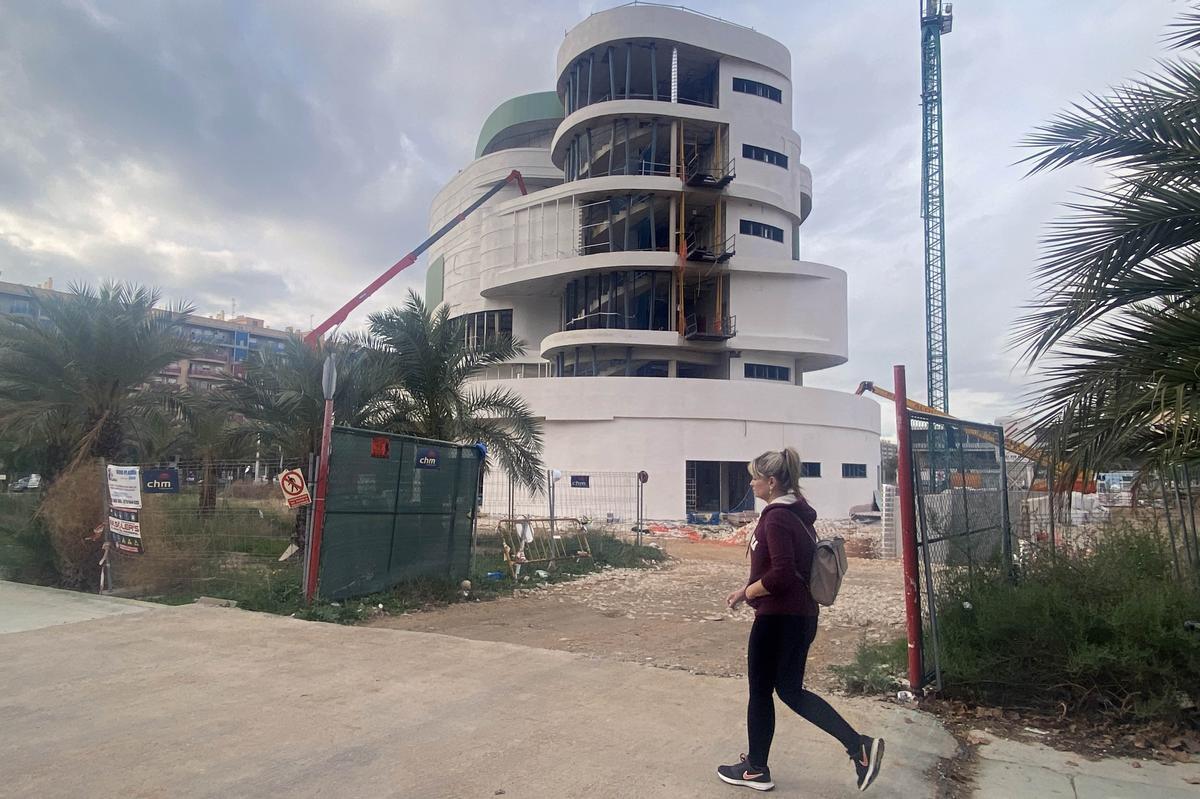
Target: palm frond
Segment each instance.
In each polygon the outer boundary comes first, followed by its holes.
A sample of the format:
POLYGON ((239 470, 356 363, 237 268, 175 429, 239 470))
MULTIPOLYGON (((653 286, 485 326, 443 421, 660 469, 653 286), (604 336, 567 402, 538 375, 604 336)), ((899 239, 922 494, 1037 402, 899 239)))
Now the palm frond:
POLYGON ((1193 10, 1181 14, 1177 20, 1169 26, 1169 31, 1164 37, 1165 43, 1170 47, 1176 49, 1194 48, 1200 45, 1200 4, 1193 4, 1193 10))

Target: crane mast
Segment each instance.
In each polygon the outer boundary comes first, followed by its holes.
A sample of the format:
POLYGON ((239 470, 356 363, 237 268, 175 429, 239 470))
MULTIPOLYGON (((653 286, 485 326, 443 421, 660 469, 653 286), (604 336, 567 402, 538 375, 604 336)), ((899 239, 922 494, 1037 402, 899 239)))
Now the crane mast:
POLYGON ((948 392, 944 215, 944 169, 943 162, 941 37, 952 30, 952 4, 936 0, 921 0, 921 18, 922 115, 923 119, 922 176, 922 215, 924 222, 924 247, 928 404, 944 413, 949 413, 948 392))

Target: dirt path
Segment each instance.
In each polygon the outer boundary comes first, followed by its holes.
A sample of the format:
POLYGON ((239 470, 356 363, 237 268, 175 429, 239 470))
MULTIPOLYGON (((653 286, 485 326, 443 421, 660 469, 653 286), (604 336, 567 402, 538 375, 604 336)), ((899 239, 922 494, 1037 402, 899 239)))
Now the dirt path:
MULTIPOLYGON (((745 644, 753 613, 747 607, 733 613, 724 608, 724 596, 744 581, 748 566, 743 548, 716 544, 667 541, 664 546, 673 559, 660 568, 640 570, 614 569, 490 602, 464 603, 435 610, 375 620, 371 625, 444 634, 468 639, 507 642, 718 676, 742 676, 745 668, 745 644)), ((809 659, 809 684, 825 690, 835 685, 825 667, 850 661, 860 639, 883 640, 903 635, 903 590, 898 562, 853 559, 836 606, 823 610, 821 628, 809 659)))

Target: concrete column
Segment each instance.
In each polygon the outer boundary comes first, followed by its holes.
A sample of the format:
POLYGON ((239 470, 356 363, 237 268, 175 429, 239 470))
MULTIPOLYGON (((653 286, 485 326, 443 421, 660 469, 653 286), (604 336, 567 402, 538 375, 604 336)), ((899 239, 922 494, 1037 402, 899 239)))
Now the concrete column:
POLYGON ((678 103, 678 48, 674 45, 672 48, 671 73, 671 103, 678 103))
POLYGON ((668 250, 674 251, 673 241, 677 223, 677 205, 674 197, 672 196, 669 203, 669 211, 668 250))
POLYGON ((673 120, 671 124, 670 166, 670 176, 678 176, 676 168, 678 157, 678 147, 679 131, 678 127, 680 123, 678 120, 673 120))

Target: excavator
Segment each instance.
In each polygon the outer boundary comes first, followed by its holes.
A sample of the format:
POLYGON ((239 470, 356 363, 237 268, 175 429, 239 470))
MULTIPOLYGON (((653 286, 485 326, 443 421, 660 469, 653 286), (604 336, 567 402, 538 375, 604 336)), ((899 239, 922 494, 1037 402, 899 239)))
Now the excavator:
MULTIPOLYGON (((1018 455, 1036 464, 1047 464, 1048 456, 1043 451, 1012 439, 1004 439, 1003 444, 1005 449, 1018 455)), ((871 393, 894 403, 896 398, 893 392, 878 386, 873 381, 861 381, 855 392, 856 396, 871 393)), ((909 398, 906 403, 909 410, 957 421, 962 421, 955 417, 909 398)), ((1086 480, 1083 475, 1075 480, 1072 490, 1083 493, 1096 493, 1096 480, 1086 480)), ((994 434, 982 429, 970 431, 971 437, 994 444, 998 443, 994 434)), ((1030 487, 1035 491, 1045 491, 1047 486, 1046 479, 1036 479, 1030 487)), ((1058 463, 1055 472, 1060 475, 1068 474, 1072 470, 1066 464, 1058 463)), ((1067 490, 1067 485, 1059 485, 1059 491, 1067 490)), ((968 475, 968 486, 970 483, 970 475, 968 475)))

